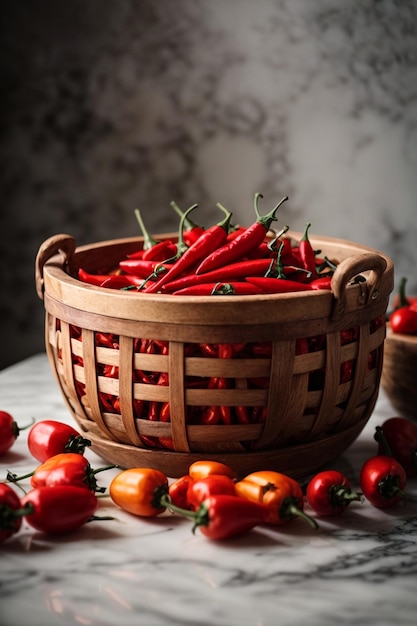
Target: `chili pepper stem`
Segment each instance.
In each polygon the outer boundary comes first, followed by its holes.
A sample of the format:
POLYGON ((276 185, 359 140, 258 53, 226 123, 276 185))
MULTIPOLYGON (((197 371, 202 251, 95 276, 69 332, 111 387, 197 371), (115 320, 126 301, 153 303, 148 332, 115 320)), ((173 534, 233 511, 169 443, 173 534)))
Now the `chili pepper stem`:
POLYGON ((35 421, 35 417, 32 417, 32 421, 24 426, 19 426, 14 420, 12 424, 12 429, 13 435, 17 438, 19 434, 22 430, 25 430, 33 425, 35 421))
POLYGON ((382 427, 378 426, 377 426, 375 430, 374 437, 375 441, 381 445, 386 456, 392 457, 392 452, 387 440, 383 432, 383 431, 382 427))
POLYGON ((272 222, 277 219, 275 214, 278 208, 287 200, 288 200, 288 196, 284 196, 276 206, 268 213, 264 216, 261 215, 258 208, 258 200, 264 196, 261 193, 257 192, 254 197, 254 207, 258 223, 262 224, 268 230, 272 222))
POLYGON ((286 498, 283 502, 281 514, 284 518, 291 519, 295 517, 299 517, 303 519, 315 530, 319 530, 319 526, 317 522, 312 517, 307 514, 297 506, 295 502, 290 498, 286 498))
POLYGON ((364 498, 363 494, 358 492, 353 492, 345 487, 339 485, 335 485, 330 491, 329 496, 334 506, 337 507, 341 505, 355 501, 363 502, 364 498))
POLYGON ((100 472, 105 471, 111 469, 124 469, 120 466, 115 464, 111 464, 111 465, 101 467, 93 470, 92 473, 94 475, 100 472))
POLYGON ((406 287, 407 279, 406 277, 402 277, 399 287, 399 300, 397 309, 408 305, 408 303, 406 295, 406 287))
POLYGON ((192 533, 195 534, 197 528, 201 526, 207 526, 209 520, 208 515, 208 509, 203 502, 196 511, 181 508, 173 504, 169 495, 165 494, 160 498, 161 506, 165 506, 170 512, 179 514, 193 521, 192 533))
POLYGON ((405 505, 406 496, 405 492, 401 488, 399 484, 399 476, 391 474, 387 474, 378 484, 378 491, 384 498, 389 499, 398 496, 403 500, 405 505))
POLYGON ((6 481, 8 483, 13 483, 15 484, 24 479, 32 477, 34 475, 35 471, 33 471, 24 475, 20 476, 8 470, 7 472, 6 481))
POLYGON ((79 436, 71 435, 68 442, 65 447, 66 452, 79 453, 83 453, 85 448, 91 446, 91 441, 85 438, 80 435, 79 436))
POLYGON ((140 227, 142 233, 144 238, 143 249, 146 250, 152 247, 159 242, 153 238, 149 233, 146 228, 141 215, 139 209, 135 209, 135 215, 140 227))

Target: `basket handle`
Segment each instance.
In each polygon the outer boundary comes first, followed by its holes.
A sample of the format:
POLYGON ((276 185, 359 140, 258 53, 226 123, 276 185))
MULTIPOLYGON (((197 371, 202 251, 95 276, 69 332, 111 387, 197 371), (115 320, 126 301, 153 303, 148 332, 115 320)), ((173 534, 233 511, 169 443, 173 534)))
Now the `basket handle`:
POLYGON ((368 275, 363 277, 363 281, 358 283, 361 287, 361 293, 359 297, 359 304, 365 305, 378 297, 378 283, 380 278, 384 273, 387 267, 387 260, 375 252, 366 252, 356 256, 352 256, 345 259, 337 266, 332 279, 332 289, 335 300, 333 311, 331 316, 333 320, 340 316, 344 313, 346 305, 346 287, 350 281, 363 272, 369 271, 368 275))
POLYGON ((70 266, 72 258, 75 251, 75 240, 72 236, 65 234, 58 234, 49 238, 42 243, 37 254, 35 262, 35 281, 37 294, 41 300, 44 296, 44 285, 43 270, 44 266, 49 259, 61 251, 65 256, 64 265, 70 266))

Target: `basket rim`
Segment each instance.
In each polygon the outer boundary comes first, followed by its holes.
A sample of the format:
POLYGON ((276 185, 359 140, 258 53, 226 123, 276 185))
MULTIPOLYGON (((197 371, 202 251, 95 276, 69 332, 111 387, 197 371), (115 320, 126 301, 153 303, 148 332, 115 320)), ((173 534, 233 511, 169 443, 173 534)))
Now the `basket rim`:
MULTIPOLYGON (((67 235, 57 235, 53 253, 45 256, 39 251, 36 262, 37 293, 43 298, 44 294, 63 305, 75 307, 90 314, 99 311, 119 319, 134 319, 155 320, 156 310, 161 323, 201 323, 202 319, 207 318, 207 309, 212 313, 212 325, 276 323, 285 321, 292 317, 303 320, 330 318, 339 302, 333 292, 321 290, 257 295, 235 295, 229 299, 223 295, 209 296, 174 296, 170 294, 127 292, 95 286, 81 281, 66 270, 67 265, 74 274, 74 269, 91 255, 103 262, 103 254, 110 253, 119 260, 143 242, 143 237, 132 237, 96 242, 76 247, 73 239, 74 246, 66 256, 62 254, 59 241, 71 237, 67 235)), ((374 314, 386 309, 386 304, 393 287, 393 261, 385 254, 373 248, 346 240, 328 237, 310 237, 314 248, 325 246, 331 249, 329 253, 344 255, 344 260, 356 258, 361 255, 374 255, 386 265, 378 279, 380 302, 369 303, 374 314)), ((364 308, 364 286, 348 284, 347 275, 342 277, 344 302, 340 314, 364 308)), ((289 230, 286 236, 297 238, 302 234, 289 230)), ((161 238, 174 238, 174 234, 167 233, 157 236, 161 238)))

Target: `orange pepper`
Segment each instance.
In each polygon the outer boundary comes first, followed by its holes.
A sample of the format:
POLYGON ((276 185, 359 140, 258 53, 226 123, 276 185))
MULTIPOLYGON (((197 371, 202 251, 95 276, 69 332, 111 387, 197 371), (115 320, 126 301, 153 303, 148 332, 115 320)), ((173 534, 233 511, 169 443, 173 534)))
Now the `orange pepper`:
POLYGON ((164 512, 169 501, 168 494, 168 480, 166 475, 162 472, 158 470, 150 468, 129 468, 116 475, 110 484, 109 489, 110 496, 114 503, 121 507, 124 510, 137 516, 154 517, 164 512))
POLYGON ((317 522, 303 511, 304 503, 304 498, 301 486, 296 480, 284 474, 269 470, 252 472, 241 480, 236 483, 235 487, 237 495, 252 501, 259 502, 267 506, 269 510, 269 514, 266 520, 267 523, 278 525, 283 525, 287 524, 298 517, 303 517, 313 528, 318 529, 317 522))
POLYGON ((234 479, 236 478, 236 475, 232 468, 225 464, 217 461, 211 460, 202 460, 192 463, 189 467, 188 474, 195 480, 201 479, 213 475, 224 475, 234 479))

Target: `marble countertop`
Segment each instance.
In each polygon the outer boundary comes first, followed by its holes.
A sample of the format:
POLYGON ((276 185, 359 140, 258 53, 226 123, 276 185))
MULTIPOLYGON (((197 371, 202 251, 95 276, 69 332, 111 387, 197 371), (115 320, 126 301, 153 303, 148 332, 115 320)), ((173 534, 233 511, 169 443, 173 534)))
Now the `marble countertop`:
MULTIPOLYGON (((316 533, 300 520, 284 528, 261 527, 237 539, 214 543, 197 532, 192 535, 189 522, 169 514, 153 519, 138 519, 103 503, 99 514, 111 512, 115 520, 90 523, 71 535, 50 537, 35 531, 24 523, 20 532, 1 545, 0 594, 0 625, 5 626, 20 624, 27 626, 139 626, 209 626, 261 626, 357 624, 378 626, 415 624, 417 607, 417 479, 410 479, 407 487, 408 503, 386 511, 377 510, 367 503, 353 503, 341 517, 320 520, 320 529, 316 533)), ((10 412, 21 426, 34 419, 53 419, 74 424, 51 372, 46 355, 40 354, 0 372, 1 409, 10 412)), ((360 466, 376 449, 373 439, 374 427, 395 413, 381 390, 374 414, 358 439, 332 467, 343 470, 353 481, 353 488, 358 489, 357 479, 360 466)), ((11 451, 0 459, 3 476, 8 468, 20 474, 33 470, 36 465, 27 450, 26 433, 23 429, 11 451)), ((118 470, 111 470, 100 474, 100 485, 105 487, 118 470)), ((88 449, 86 454, 93 467, 103 466, 103 461, 88 449)))

